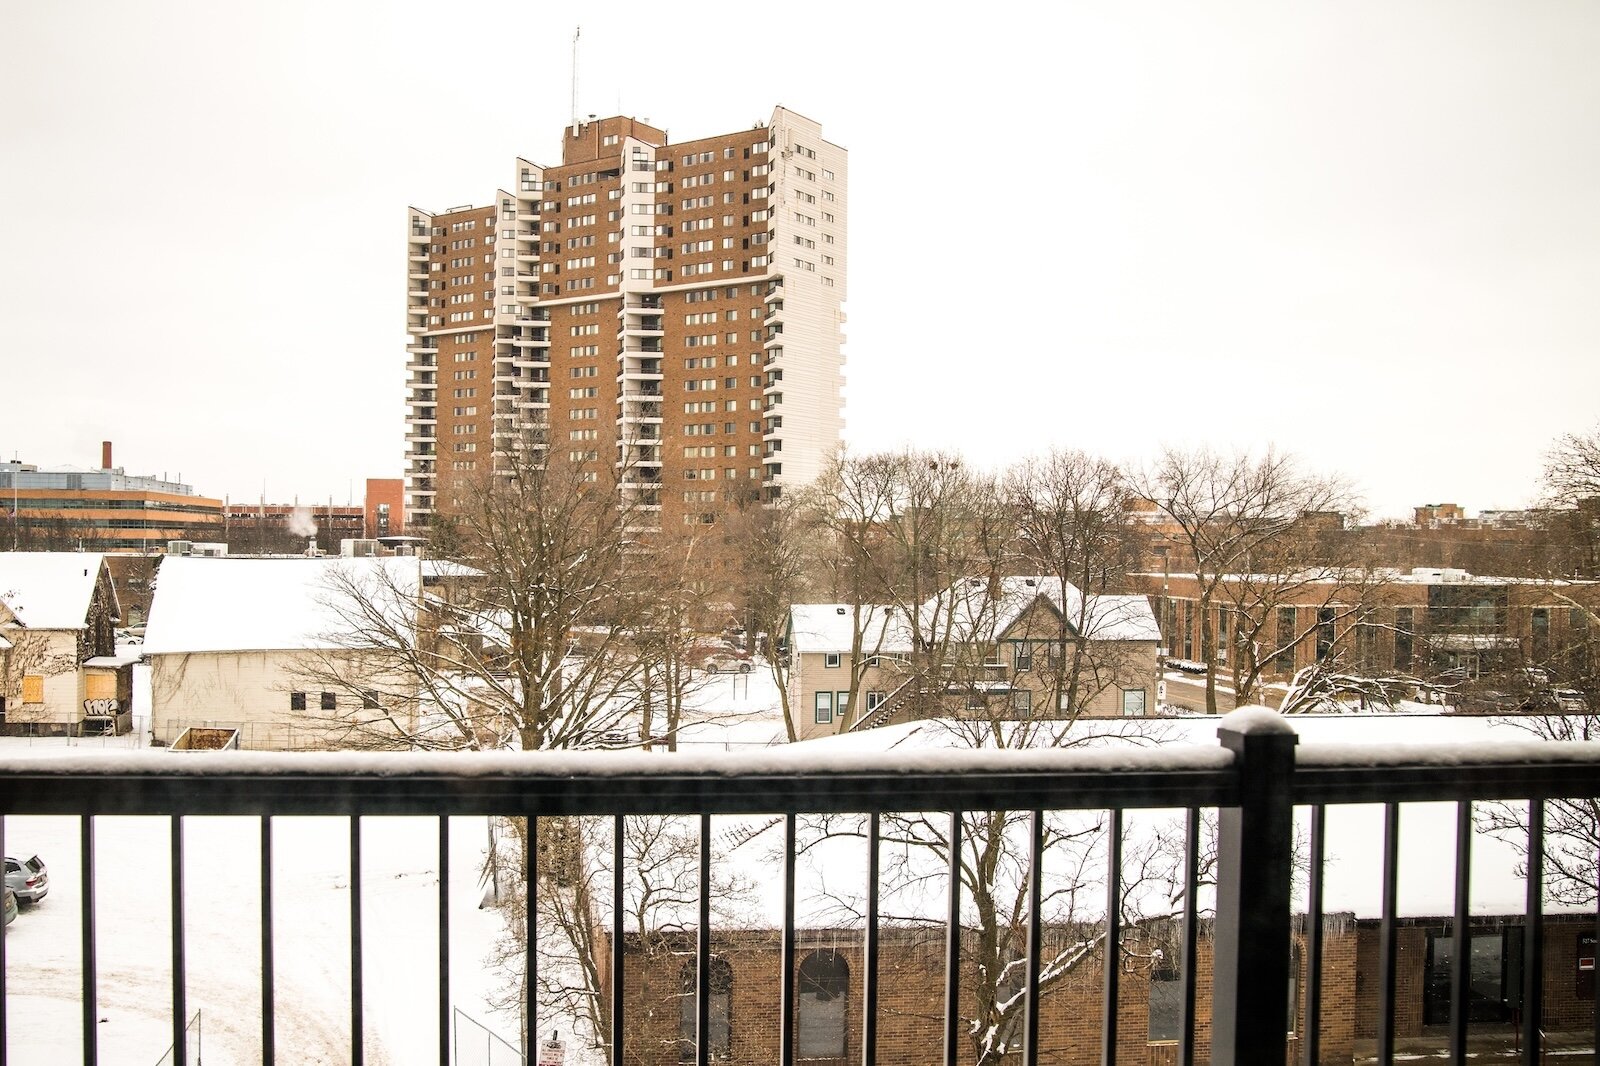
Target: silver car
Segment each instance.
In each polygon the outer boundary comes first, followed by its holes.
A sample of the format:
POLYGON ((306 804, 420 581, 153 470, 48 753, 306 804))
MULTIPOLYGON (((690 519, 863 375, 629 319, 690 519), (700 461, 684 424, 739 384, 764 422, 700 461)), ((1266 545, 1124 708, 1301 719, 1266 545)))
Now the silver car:
POLYGON ((35 904, 48 894, 49 882, 46 866, 36 854, 26 860, 19 860, 10 856, 5 856, 5 887, 15 893, 20 904, 35 904))

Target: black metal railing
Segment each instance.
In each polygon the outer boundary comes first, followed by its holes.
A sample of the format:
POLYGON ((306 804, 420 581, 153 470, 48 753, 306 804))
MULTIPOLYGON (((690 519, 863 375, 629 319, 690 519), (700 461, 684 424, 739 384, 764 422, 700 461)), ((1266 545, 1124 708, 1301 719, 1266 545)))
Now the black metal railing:
MULTIPOLYGON (((695 1062, 709 1063, 711 820, 713 815, 780 815, 784 830, 782 972, 778 1001, 779 1063, 795 1062, 796 817, 815 814, 865 813, 867 866, 862 955, 861 1056, 864 1066, 878 1062, 880 818, 895 811, 947 812, 950 871, 941 1061, 953 1066, 963 1053, 960 843, 964 812, 1030 811, 1022 1062, 1035 1066, 1040 1056, 1041 877, 1046 811, 1107 811, 1108 850, 1104 958, 1118 956, 1124 811, 1171 809, 1186 811, 1181 928, 1181 1026, 1174 1062, 1190 1066, 1196 1055, 1197 896, 1202 810, 1217 809, 1216 912, 1212 930, 1211 1063, 1260 1065, 1286 1062, 1295 807, 1311 807, 1310 876, 1306 923, 1306 1021, 1296 1057, 1320 1063, 1324 831, 1328 805, 1383 803, 1383 914, 1379 929, 1377 1059, 1391 1062, 1395 1052, 1398 810, 1405 801, 1453 801, 1459 804, 1449 1061, 1466 1062, 1468 894, 1473 801, 1528 801, 1530 818, 1521 1062, 1539 1062, 1544 802, 1600 794, 1600 744, 1526 744, 1503 756, 1495 746, 1395 747, 1301 746, 1283 718, 1255 707, 1223 719, 1217 746, 939 752, 936 757, 822 753, 803 745, 711 756, 563 752, 438 755, 198 753, 177 761, 163 752, 0 759, 0 813, 80 816, 83 1061, 97 1063, 95 840, 97 815, 157 815, 171 818, 173 1063, 186 1066, 183 818, 188 815, 259 816, 263 1062, 274 1062, 273 819, 282 816, 349 816, 351 1063, 362 1064, 362 815, 438 817, 439 1061, 449 1062, 450 1001, 449 817, 472 815, 529 817, 525 856, 538 855, 539 816, 600 816, 613 821, 609 1043, 624 1048, 625 820, 638 815, 697 816, 700 823, 695 1062)), ((526 878, 525 1047, 537 1047, 537 878, 526 878)), ((1101 1062, 1117 1061, 1119 965, 1104 965, 1101 1062)), ((4 940, 0 938, 0 1066, 5 1062, 4 940)))

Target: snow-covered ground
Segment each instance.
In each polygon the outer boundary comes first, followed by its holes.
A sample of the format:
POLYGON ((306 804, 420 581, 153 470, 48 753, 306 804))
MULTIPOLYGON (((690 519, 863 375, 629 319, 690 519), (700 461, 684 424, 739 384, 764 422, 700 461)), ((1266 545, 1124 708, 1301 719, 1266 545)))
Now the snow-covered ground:
MULTIPOLYGON (((275 1010, 279 1060, 318 1065, 350 1060, 349 821, 341 818, 274 819, 275 1010)), ((401 1066, 437 1062, 437 821, 417 818, 367 818, 362 820, 365 1050, 373 1066, 401 1066)), ((97 983, 100 1061, 110 1066, 152 1066, 171 1044, 171 939, 168 879, 170 822, 161 818, 103 817, 96 820, 97 983)), ((185 822, 188 1013, 202 1012, 207 1066, 260 1061, 259 819, 190 817, 185 822)), ((40 856, 49 868, 52 889, 45 901, 23 910, 6 934, 9 1051, 21 1061, 67 1061, 81 1057, 81 970, 79 821, 74 817, 9 817, 4 821, 7 853, 40 856)), ((460 1010, 515 1046, 520 1022, 515 1012, 495 1012, 488 1004, 506 979, 487 959, 504 926, 499 910, 479 907, 489 826, 485 818, 451 819, 451 1000, 460 1010)), ((762 663, 750 673, 708 676, 694 691, 680 743, 688 751, 765 747, 785 740, 776 685, 762 663)), ((147 725, 136 716, 131 735, 113 738, 0 738, 0 756, 119 753, 145 742, 147 725)), ((573 1021, 545 1010, 540 1030, 572 1033, 573 1021)), ((148 706, 148 671, 136 668, 136 706, 148 706)))
MULTIPOLYGON (((276 1038, 280 1061, 331 1064, 350 1061, 349 822, 335 817, 274 819, 274 898, 276 1038)), ((413 818, 367 818, 362 821, 364 996, 367 1061, 382 1066, 437 1062, 437 821, 413 818)), ((103 817, 96 820, 95 879, 100 1061, 111 1066, 151 1066, 171 1044, 171 950, 168 875, 170 822, 161 818, 103 817)), ((190 817, 185 821, 188 1011, 202 1011, 205 1062, 221 1066, 260 1061, 259 819, 190 817)), ((49 897, 22 912, 6 933, 10 1049, 19 1061, 69 1061, 81 1056, 81 873, 77 818, 7 817, 7 852, 43 857, 52 879, 49 897)), ((460 1009, 516 1043, 517 1018, 494 1015, 485 1002, 500 978, 484 960, 501 927, 499 911, 478 908, 487 826, 483 818, 451 819, 451 999, 460 1009)))

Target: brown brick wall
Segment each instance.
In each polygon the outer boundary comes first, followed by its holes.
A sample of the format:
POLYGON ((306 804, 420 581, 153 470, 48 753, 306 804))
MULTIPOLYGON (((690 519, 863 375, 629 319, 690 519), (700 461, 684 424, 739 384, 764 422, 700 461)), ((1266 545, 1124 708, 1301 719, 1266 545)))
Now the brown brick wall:
MULTIPOLYGON (((1580 1029, 1592 1025, 1594 1005, 1591 983, 1581 995, 1576 964, 1578 934, 1594 931, 1593 916, 1546 916, 1543 990, 1545 999, 1544 1026, 1550 1030, 1580 1029)), ((1406 924, 1397 931, 1395 1034, 1402 1038, 1425 1034, 1423 1003, 1428 934, 1447 935, 1450 923, 1406 924)), ((1372 923, 1364 923, 1358 933, 1359 972, 1356 987, 1355 1036, 1368 1041, 1376 1037, 1379 991, 1379 931, 1372 923)), ((1485 923, 1484 930, 1502 928, 1485 923)))
MULTIPOLYGON (((939 1060, 943 1038, 944 942, 942 930, 884 929, 880 945, 878 1061, 889 1066, 919 1066, 939 1060)), ((776 1060, 779 1043, 778 939, 776 933, 740 933, 713 937, 713 951, 733 968, 731 1059, 721 1060, 740 1066, 762 1066, 776 1060)), ((694 967, 693 937, 649 958, 630 953, 625 981, 629 1018, 637 1039, 624 1057, 629 1066, 676 1066, 681 966, 694 967)), ((1094 1066, 1101 1061, 1103 980, 1097 959, 1063 977, 1041 1000, 1040 1062, 1054 1066, 1094 1066)), ((1350 1063, 1355 996, 1351 984, 1356 956, 1354 931, 1334 920, 1324 941, 1322 1063, 1350 1063)), ((1174 1044, 1148 1042, 1148 974, 1131 965, 1120 981, 1118 1062, 1162 1066, 1176 1062, 1174 1044)), ((832 948, 845 957, 851 969, 846 1008, 846 1055, 841 1059, 806 1060, 822 1065, 861 1061, 861 963, 860 931, 797 932, 796 966, 815 948, 832 948)), ((1212 955, 1209 940, 1202 938, 1198 955, 1196 1061, 1209 1060, 1212 955)), ((976 977, 969 955, 961 976, 965 1012, 971 1013, 970 990, 976 977)), ((1296 1024, 1303 1025, 1305 1006, 1304 952, 1296 1024)), ((975 1061, 970 1042, 963 1038, 960 1062, 975 1061)), ((1290 1062, 1298 1062, 1298 1040, 1291 1040, 1290 1062)))

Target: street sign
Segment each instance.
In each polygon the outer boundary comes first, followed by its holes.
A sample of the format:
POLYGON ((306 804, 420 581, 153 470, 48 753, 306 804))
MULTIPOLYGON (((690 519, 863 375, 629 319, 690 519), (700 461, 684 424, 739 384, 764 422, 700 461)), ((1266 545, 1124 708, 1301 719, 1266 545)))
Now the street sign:
POLYGON ((550 1041, 542 1045, 539 1050, 537 1066, 563 1066, 564 1060, 564 1046, 552 1036, 550 1041))

